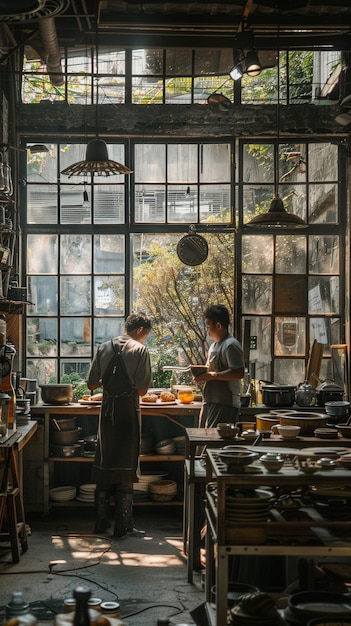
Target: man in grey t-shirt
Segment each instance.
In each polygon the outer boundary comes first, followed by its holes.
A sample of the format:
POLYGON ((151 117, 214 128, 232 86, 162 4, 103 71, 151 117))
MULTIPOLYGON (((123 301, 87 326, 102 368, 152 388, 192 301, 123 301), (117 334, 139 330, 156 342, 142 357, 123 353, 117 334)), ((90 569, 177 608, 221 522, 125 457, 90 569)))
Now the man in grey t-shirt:
POLYGON ((228 331, 230 319, 228 309, 222 304, 208 306, 204 314, 206 327, 209 336, 214 340, 209 349, 207 360, 208 372, 199 376, 195 379, 197 383, 205 383, 203 389, 203 403, 199 420, 200 427, 214 427, 220 422, 235 423, 240 407, 240 381, 244 375, 244 361, 243 352, 240 342, 228 331))

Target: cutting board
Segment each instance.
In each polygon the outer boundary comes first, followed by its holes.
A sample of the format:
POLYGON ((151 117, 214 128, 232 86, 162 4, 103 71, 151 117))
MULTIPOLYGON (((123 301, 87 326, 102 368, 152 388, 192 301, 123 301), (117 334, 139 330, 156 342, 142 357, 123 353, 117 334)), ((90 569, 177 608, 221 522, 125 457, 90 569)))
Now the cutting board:
POLYGON ((320 382, 318 379, 319 377, 322 359, 324 347, 324 345, 316 341, 315 339, 312 344, 306 370, 306 379, 309 383, 315 387, 317 387, 320 382))

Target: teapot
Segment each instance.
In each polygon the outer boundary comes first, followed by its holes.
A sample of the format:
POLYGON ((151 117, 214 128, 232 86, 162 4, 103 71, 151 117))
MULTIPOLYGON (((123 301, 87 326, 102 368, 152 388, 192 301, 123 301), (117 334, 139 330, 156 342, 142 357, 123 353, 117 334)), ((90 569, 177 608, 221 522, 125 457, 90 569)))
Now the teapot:
POLYGON ((317 401, 317 393, 315 387, 306 380, 298 386, 296 393, 296 402, 298 406, 312 406, 316 405, 317 401))

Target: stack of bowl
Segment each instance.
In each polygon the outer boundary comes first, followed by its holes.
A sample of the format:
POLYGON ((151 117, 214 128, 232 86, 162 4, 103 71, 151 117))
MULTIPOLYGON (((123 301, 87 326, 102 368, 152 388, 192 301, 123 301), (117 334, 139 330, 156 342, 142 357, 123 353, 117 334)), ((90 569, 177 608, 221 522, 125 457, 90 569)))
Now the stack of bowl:
POLYGON ((156 454, 163 455, 171 455, 176 453, 176 447, 174 441, 171 439, 166 439, 156 443, 155 448, 155 450, 156 454))
POLYGON ((76 417, 64 418, 54 418, 50 417, 50 435, 49 439, 50 445, 50 451, 53 456, 64 457, 76 456, 81 451, 81 447, 78 442, 81 436, 81 428, 76 427, 76 417))
POLYGON ((149 490, 151 497, 154 501, 161 502, 165 502, 170 501, 176 497, 177 493, 177 482, 170 480, 161 480, 149 483, 149 490))

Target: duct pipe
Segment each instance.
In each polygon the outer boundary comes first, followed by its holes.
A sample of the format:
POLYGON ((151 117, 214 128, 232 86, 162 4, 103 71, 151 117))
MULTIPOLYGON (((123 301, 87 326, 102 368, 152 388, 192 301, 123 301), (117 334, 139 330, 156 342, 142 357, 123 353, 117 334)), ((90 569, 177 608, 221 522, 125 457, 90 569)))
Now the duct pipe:
POLYGON ((46 53, 46 57, 44 60, 46 64, 51 83, 55 86, 61 86, 64 82, 61 64, 61 59, 58 42, 54 18, 48 17, 49 18, 44 18, 38 21, 38 28, 41 41, 46 53))

